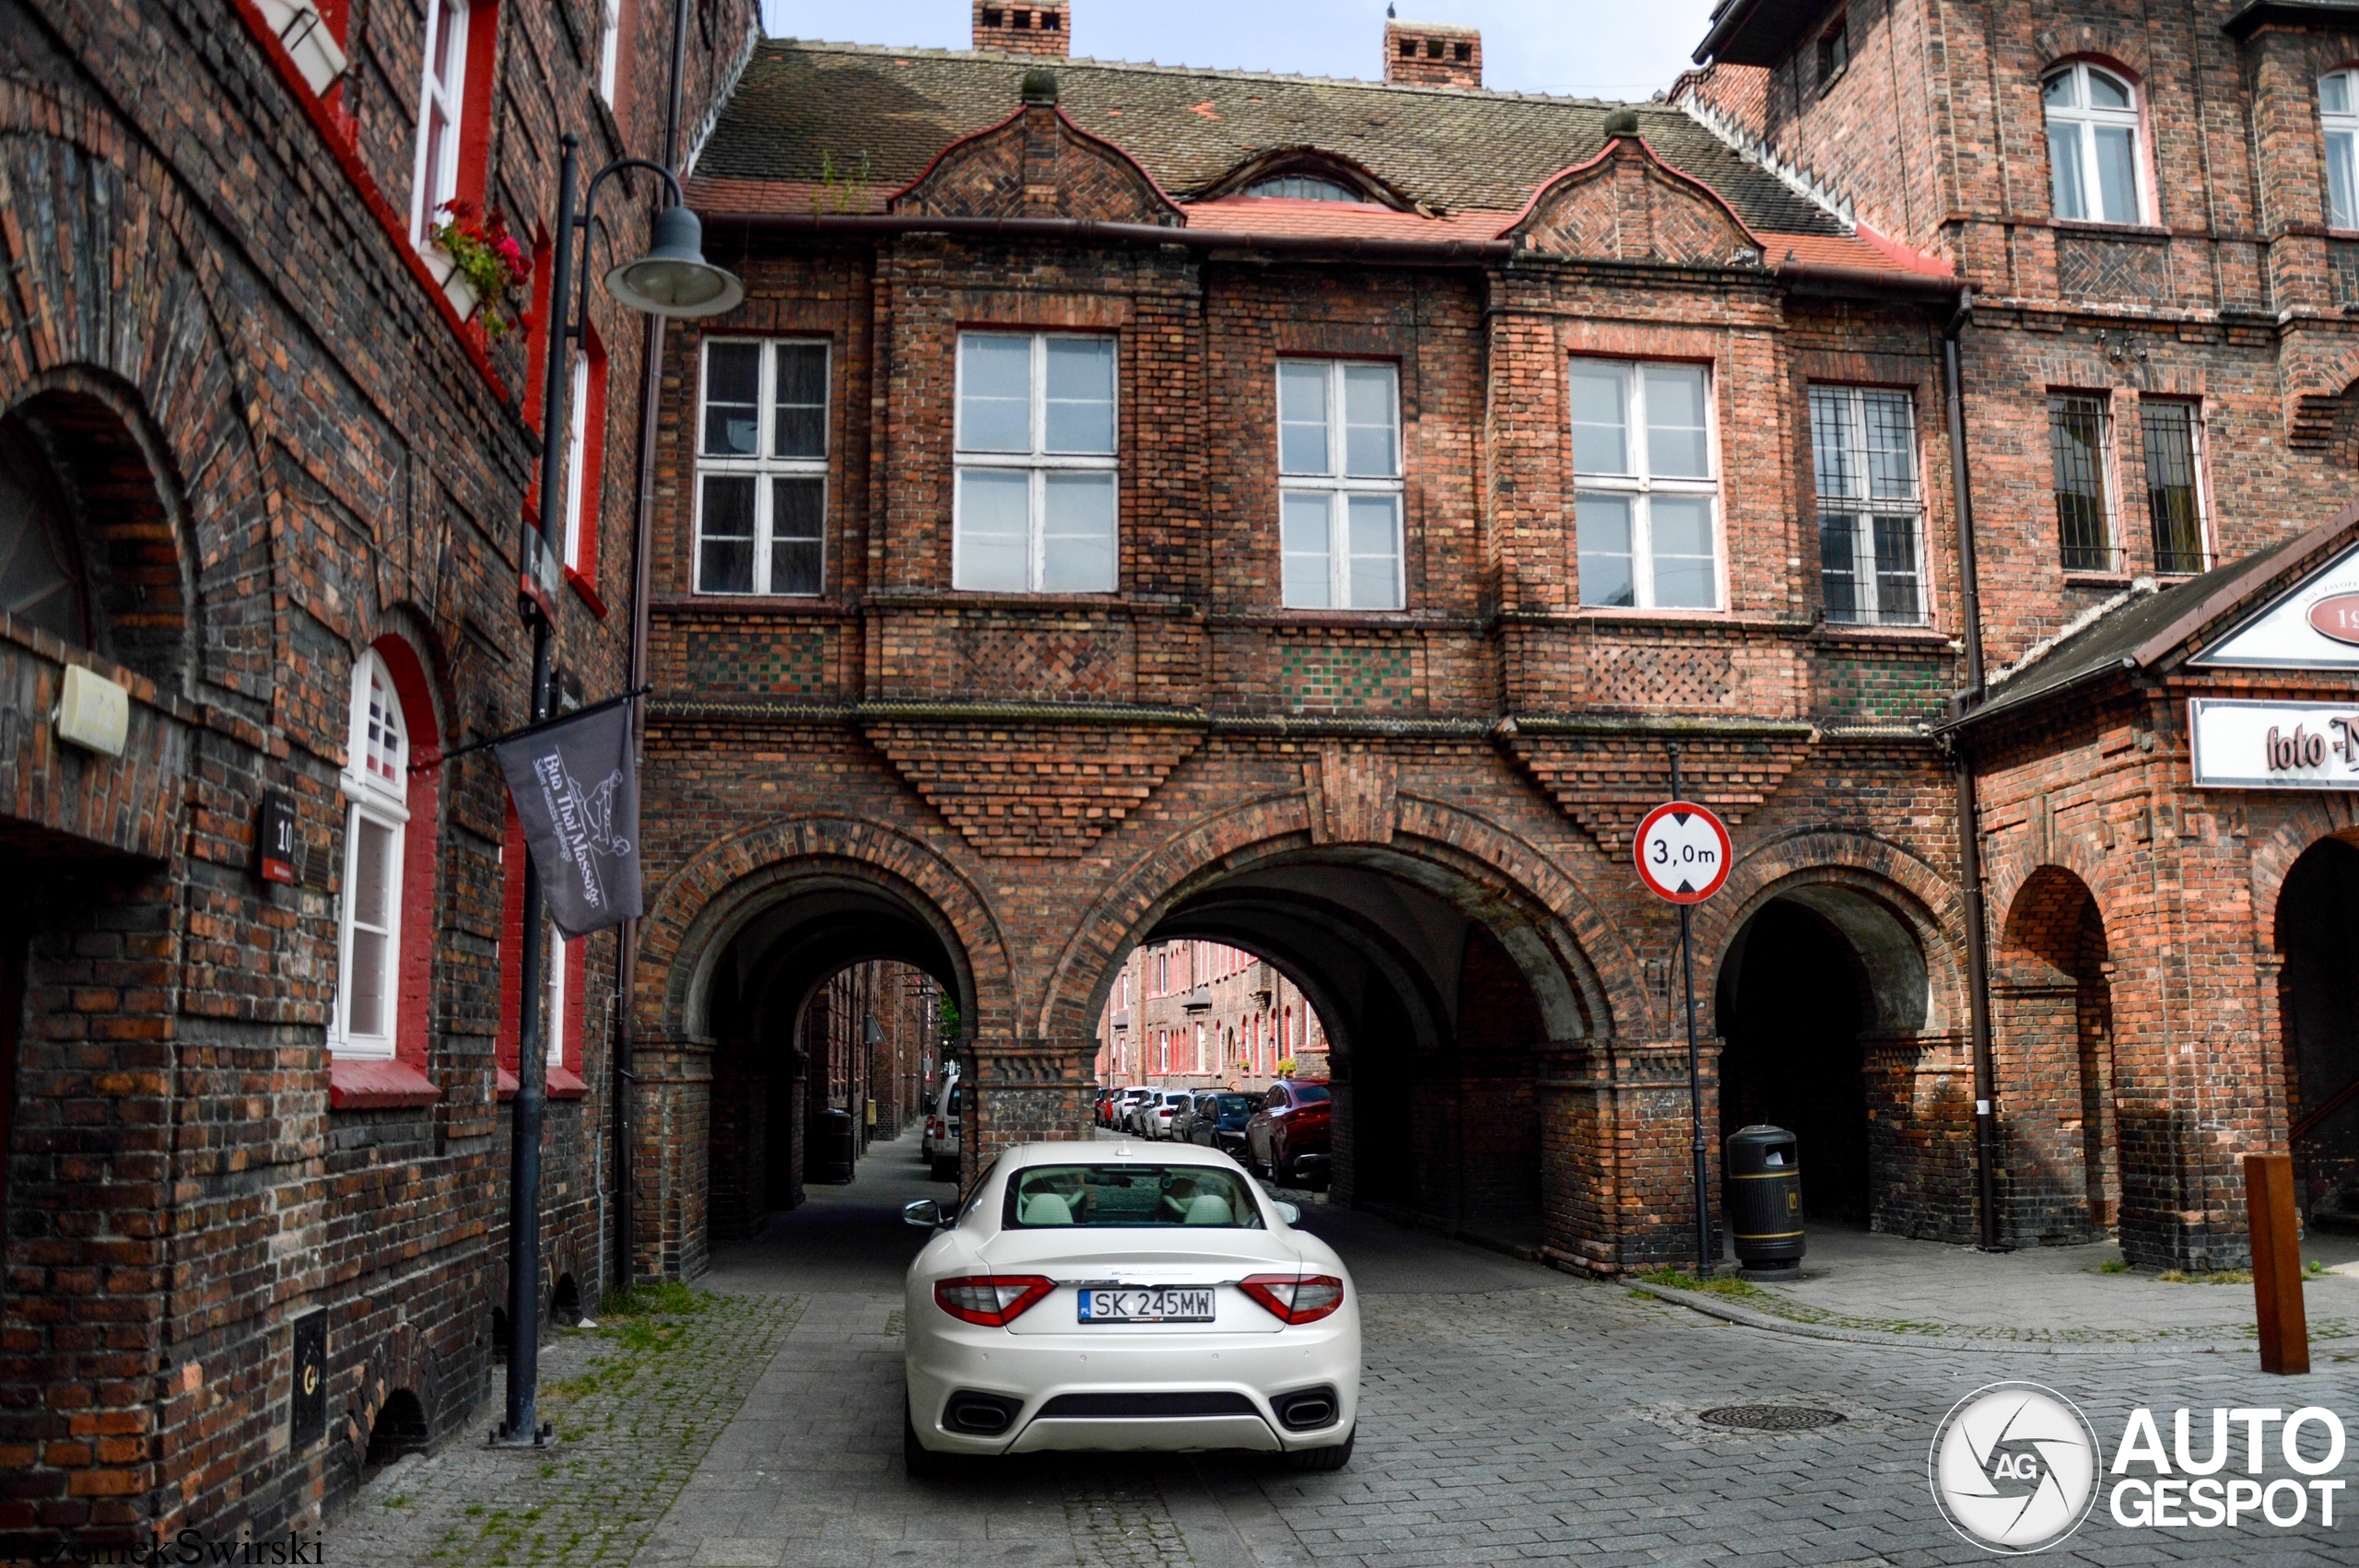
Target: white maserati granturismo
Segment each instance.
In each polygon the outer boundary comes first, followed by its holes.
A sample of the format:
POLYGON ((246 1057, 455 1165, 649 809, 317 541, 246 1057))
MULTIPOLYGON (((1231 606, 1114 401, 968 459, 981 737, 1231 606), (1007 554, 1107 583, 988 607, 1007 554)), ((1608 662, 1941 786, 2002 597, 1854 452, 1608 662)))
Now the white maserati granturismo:
POLYGON ((1271 1199, 1227 1154, 1192 1145, 1103 1141, 1033 1144, 1003 1151, 950 1214, 931 1199, 906 1207, 908 1223, 936 1230, 906 1275, 906 1461, 912 1475, 935 1470, 945 1457, 1059 1450, 1264 1450, 1302 1469, 1340 1469, 1353 1453, 1361 1358, 1356 1289, 1334 1251, 1294 1224, 1299 1211, 1271 1199))

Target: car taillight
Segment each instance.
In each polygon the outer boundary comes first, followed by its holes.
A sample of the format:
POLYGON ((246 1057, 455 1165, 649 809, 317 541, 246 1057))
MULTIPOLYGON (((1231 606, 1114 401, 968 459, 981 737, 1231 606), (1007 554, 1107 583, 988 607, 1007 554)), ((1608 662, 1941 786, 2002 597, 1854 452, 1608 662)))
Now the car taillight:
POLYGON ((1297 1325, 1313 1322, 1333 1314, 1344 1300, 1344 1282, 1333 1276, 1251 1276, 1239 1282, 1242 1291, 1285 1323, 1297 1325))
POLYGON ((1004 1327, 1045 1297, 1055 1288, 1052 1280, 1035 1276, 976 1276, 944 1280, 934 1285, 934 1298, 938 1306, 957 1319, 981 1326, 1004 1327))

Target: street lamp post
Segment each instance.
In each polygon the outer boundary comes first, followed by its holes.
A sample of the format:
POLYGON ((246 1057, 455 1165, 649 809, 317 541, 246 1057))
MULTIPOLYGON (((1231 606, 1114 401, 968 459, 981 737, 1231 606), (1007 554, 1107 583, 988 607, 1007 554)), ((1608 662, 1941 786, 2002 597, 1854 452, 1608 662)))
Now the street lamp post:
MULTIPOLYGON (((734 308, 744 295, 737 278, 703 260, 698 220, 686 206, 677 179, 663 165, 642 158, 618 158, 593 174, 577 214, 579 137, 563 135, 557 226, 549 298, 556 329, 547 333, 538 529, 526 539, 526 580, 546 583, 563 552, 563 471, 570 373, 568 347, 584 333, 588 308, 587 268, 591 218, 600 183, 627 169, 647 170, 661 176, 672 202, 655 218, 650 252, 609 270, 604 286, 618 301, 637 310, 671 317, 711 316, 734 308), (578 296, 573 284, 577 229, 584 265, 578 296)), ((546 1098, 541 926, 545 902, 541 878, 528 852, 523 872, 519 1055, 512 1119, 508 1311, 510 1345, 505 1420, 491 1439, 499 1446, 535 1446, 548 1436, 537 1415, 541 1137, 546 1098)), ((551 718, 555 595, 545 604, 526 599, 534 637, 530 723, 551 718)), ((616 1149, 617 1180, 627 1179, 623 1151, 616 1149)))

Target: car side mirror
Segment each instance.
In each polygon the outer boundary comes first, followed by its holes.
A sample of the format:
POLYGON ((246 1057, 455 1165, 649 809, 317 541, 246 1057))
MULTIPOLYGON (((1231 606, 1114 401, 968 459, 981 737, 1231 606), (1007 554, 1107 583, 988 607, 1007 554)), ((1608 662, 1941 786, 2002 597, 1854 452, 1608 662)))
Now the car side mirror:
POLYGON ((921 1199, 906 1204, 902 1211, 905 1223, 916 1227, 931 1230, 941 1228, 947 1223, 939 1201, 933 1199, 921 1199))
POLYGON ((1302 1217, 1300 1209, 1293 1203, 1281 1200, 1273 1200, 1273 1207, 1281 1219, 1289 1225, 1298 1224, 1302 1217))

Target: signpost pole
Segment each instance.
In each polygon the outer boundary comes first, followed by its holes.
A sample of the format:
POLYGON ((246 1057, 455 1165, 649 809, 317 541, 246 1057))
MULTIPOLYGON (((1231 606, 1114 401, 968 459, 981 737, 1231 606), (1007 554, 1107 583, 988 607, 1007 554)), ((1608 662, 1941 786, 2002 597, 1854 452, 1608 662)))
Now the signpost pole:
MULTIPOLYGON (((1708 1183, 1708 1151, 1703 1126, 1699 1052, 1696 1025, 1692 969, 1692 906, 1683 903, 1679 906, 1681 934, 1681 962, 1690 1093, 1693 1169, 1695 1201, 1696 1278, 1708 1278, 1716 1260, 1711 1255, 1708 1183)), ((1672 792, 1673 800, 1684 799, 1680 747, 1674 743, 1671 748, 1672 792)))

